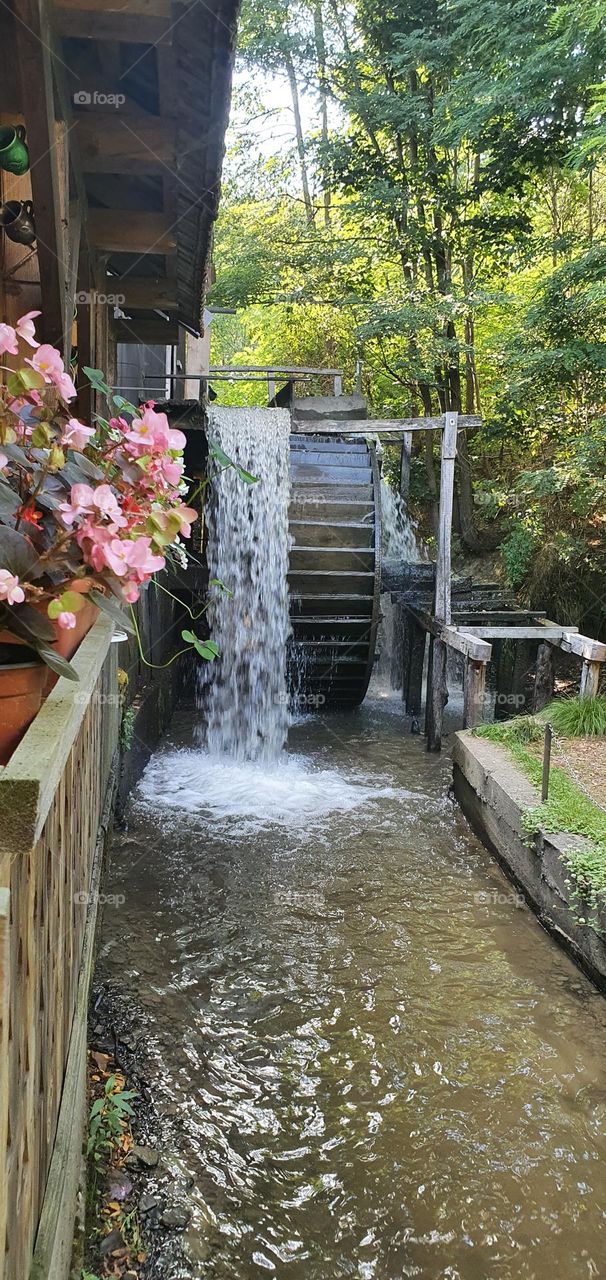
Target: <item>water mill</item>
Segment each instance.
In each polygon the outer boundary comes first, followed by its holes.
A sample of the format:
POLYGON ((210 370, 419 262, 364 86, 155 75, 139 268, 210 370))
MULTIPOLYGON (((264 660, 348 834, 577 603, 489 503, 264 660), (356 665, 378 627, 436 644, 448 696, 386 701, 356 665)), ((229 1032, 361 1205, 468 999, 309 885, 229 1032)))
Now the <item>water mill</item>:
POLYGON ((606 1274, 606 132, 606 0, 448 1, 312 0, 7 0, 0 4, 0 1280, 597 1280, 606 1274))

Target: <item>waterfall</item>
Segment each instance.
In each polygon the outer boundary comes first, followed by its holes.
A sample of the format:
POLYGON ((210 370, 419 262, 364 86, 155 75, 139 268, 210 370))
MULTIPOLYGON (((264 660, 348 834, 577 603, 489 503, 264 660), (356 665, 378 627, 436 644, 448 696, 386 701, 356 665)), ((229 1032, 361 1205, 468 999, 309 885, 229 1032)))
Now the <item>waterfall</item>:
MULTIPOLYGON (((382 477, 381 482, 381 526, 382 556, 384 561, 412 563, 428 563, 428 556, 426 549, 418 536, 417 526, 410 516, 405 503, 401 496, 382 477)), ((403 658, 403 640, 401 611, 399 605, 395 604, 389 591, 381 593, 381 618, 378 636, 378 657, 373 677, 373 692, 378 695, 385 696, 402 688, 403 658)))
POLYGON ((382 477, 381 488, 382 546, 384 559, 403 561, 409 563, 428 563, 428 557, 426 549, 418 536, 417 526, 410 516, 405 503, 401 496, 382 477))
POLYGON ((211 637, 220 649, 220 657, 200 668, 198 694, 205 713, 205 727, 200 734, 210 755, 223 754, 237 760, 274 760, 285 744, 288 726, 288 702, 285 664, 286 644, 290 628, 287 579, 289 534, 288 530, 290 417, 287 410, 215 407, 209 410, 209 435, 235 463, 258 478, 257 484, 245 484, 232 467, 213 477, 207 515, 208 527, 207 557, 210 577, 220 579, 232 594, 212 594, 208 615, 211 637))

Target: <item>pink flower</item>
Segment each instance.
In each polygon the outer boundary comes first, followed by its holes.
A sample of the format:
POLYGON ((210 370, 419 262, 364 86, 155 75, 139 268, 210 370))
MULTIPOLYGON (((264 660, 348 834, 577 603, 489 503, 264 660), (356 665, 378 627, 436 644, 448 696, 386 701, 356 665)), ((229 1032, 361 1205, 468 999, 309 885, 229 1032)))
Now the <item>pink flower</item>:
POLYGON ((139 585, 133 581, 127 581, 123 586, 122 590, 124 598, 128 603, 134 604, 139 599, 140 591, 139 585))
POLYGON ((6 454, 2 451, 0 451, 0 471, 4 470, 8 463, 8 458, 6 454))
POLYGON ((76 616, 73 612, 65 610, 60 613, 57 618, 57 623, 59 627, 66 630, 73 629, 76 627, 76 616))
POLYGON ((128 559, 128 564, 134 571, 135 578, 141 582, 148 576, 163 569, 165 565, 165 556, 153 554, 151 547, 151 539, 146 536, 137 538, 128 544, 130 548, 128 559))
POLYGON ((35 338, 35 327, 33 321, 35 317, 39 316, 42 312, 34 310, 27 313, 18 320, 16 326, 16 331, 20 338, 26 342, 32 347, 36 349, 40 345, 35 338))
POLYGON ((197 511, 182 504, 170 512, 171 516, 179 516, 181 520, 180 534, 185 537, 189 537, 191 533, 191 526, 198 517, 197 511))
POLYGON ((26 362, 44 377, 45 382, 57 384, 59 378, 65 374, 63 361, 59 352, 49 344, 41 344, 32 358, 26 358, 26 362))
POLYGON ((67 401, 76 397, 77 391, 72 379, 65 371, 56 379, 56 384, 62 398, 67 401))
POLYGON ((95 490, 93 496, 93 501, 94 505, 102 515, 107 516, 116 527, 124 527, 127 522, 122 515, 115 493, 108 484, 101 484, 95 490))
POLYGON ((0 326, 0 355, 5 353, 18 354, 18 348, 17 335, 15 329, 3 322, 0 326))
POLYGON ((24 591, 20 585, 18 576, 12 574, 6 569, 0 569, 0 600, 5 600, 10 606, 24 602, 25 597, 24 591))
POLYGON ((94 499, 94 490, 87 484, 82 483, 72 485, 69 502, 60 503, 59 509, 62 513, 61 518, 65 526, 70 526, 81 515, 88 515, 92 510, 94 499))
POLYGON ((168 456, 164 456, 161 461, 161 470, 168 483, 173 486, 177 486, 180 482, 183 471, 183 463, 175 460, 168 456))
POLYGON ((64 429, 61 439, 61 444, 79 450, 83 450, 90 439, 95 435, 95 428, 87 426, 81 423, 75 418, 70 418, 64 429))

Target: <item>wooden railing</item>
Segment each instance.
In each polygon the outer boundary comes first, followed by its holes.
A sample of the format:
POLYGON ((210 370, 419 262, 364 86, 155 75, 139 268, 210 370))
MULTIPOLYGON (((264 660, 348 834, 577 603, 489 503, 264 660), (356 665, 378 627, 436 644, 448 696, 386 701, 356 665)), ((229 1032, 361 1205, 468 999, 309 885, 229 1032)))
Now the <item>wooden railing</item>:
MULTIPOLYGON (((67 1154, 70 1136, 81 1147, 84 1111, 85 1009, 92 944, 88 951, 98 899, 99 830, 117 743, 120 711, 117 684, 117 646, 111 644, 113 625, 103 616, 82 643, 73 661, 80 683, 59 680, 7 766, 0 770, 0 1273, 1 1280, 28 1280, 34 1256, 42 1250, 54 1258, 66 1182, 72 1176, 71 1195, 75 1195, 75 1180, 67 1154), (81 1015, 77 1038, 74 1015, 80 996, 81 1015)), ((65 1254, 70 1246, 69 1228, 61 1246, 65 1254)), ((47 1275, 45 1263, 31 1274, 47 1275)))

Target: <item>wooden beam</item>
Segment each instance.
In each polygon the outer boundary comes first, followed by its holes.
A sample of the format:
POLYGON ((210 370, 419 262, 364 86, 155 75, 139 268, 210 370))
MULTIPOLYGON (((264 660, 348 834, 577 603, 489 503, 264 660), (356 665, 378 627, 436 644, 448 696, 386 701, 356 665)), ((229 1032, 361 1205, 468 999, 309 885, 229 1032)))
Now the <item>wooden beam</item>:
POLYGON ((559 645, 562 650, 575 654, 588 661, 600 663, 606 662, 606 644, 574 632, 569 627, 559 645))
POLYGON ((66 263, 66 224, 62 219, 62 197, 66 201, 66 193, 63 189, 57 148, 62 130, 57 118, 54 93, 52 33, 44 0, 15 0, 15 20, 16 55, 21 73, 23 110, 31 159, 31 185, 37 236, 37 247, 42 303, 42 314, 38 323, 39 333, 44 341, 64 347, 66 338, 65 327, 65 305, 68 270, 66 263))
POLYGON ((486 663, 478 661, 468 657, 465 664, 464 687, 464 728, 473 728, 482 722, 486 679, 486 663))
MULTIPOLYGON (((297 434, 325 434, 352 435, 393 434, 397 436, 410 432, 444 429, 444 417, 422 419, 361 419, 343 420, 329 419, 312 422, 294 419, 297 434)), ((482 419, 475 416, 458 415, 458 430, 481 426, 482 419)))
POLYGON ((169 311, 177 308, 176 286, 173 282, 165 278, 131 277, 127 275, 122 281, 117 277, 108 280, 108 287, 124 297, 123 310, 153 310, 157 309, 169 311))
MULTIPOLYGON (((171 14, 171 0, 104 0, 102 5, 104 12, 114 14, 126 14, 139 17, 170 18, 171 14)), ((61 0, 61 10, 73 12, 91 11, 91 0, 61 0)))
POLYGON ((517 640, 527 639, 531 640, 548 641, 558 644, 568 632, 569 628, 556 626, 551 624, 543 626, 538 625, 518 626, 480 626, 470 625, 465 628, 472 635, 488 639, 517 640))
POLYGON ((55 23, 57 32, 64 38, 75 38, 110 42, 114 41, 141 44, 158 45, 164 41, 171 42, 172 18, 140 15, 124 12, 111 12, 104 7, 103 11, 92 9, 89 4, 89 9, 72 9, 62 6, 55 10, 55 23))
POLYGON ((176 251, 176 235, 164 213, 137 212, 98 208, 89 210, 88 221, 90 243, 97 249, 112 252, 171 254, 176 251))
POLYGON ((117 343, 152 345, 176 345, 178 341, 178 325, 176 316, 167 322, 160 317, 152 315, 148 317, 134 318, 130 320, 116 320, 114 328, 115 336, 117 343))
POLYGON ((554 650, 551 644, 542 642, 539 646, 537 655, 535 680, 533 694, 532 711, 537 712, 543 709, 553 698, 555 685, 554 650))
POLYGON ((601 663, 597 661, 590 661, 583 659, 580 686, 580 698, 584 699, 598 696, 601 670, 601 663))
POLYGON ((175 161, 175 128, 170 122, 152 116, 111 113, 107 111, 81 110, 76 117, 76 133, 79 146, 83 172, 96 173, 136 174, 141 175, 162 172, 164 168, 173 166, 175 161))

